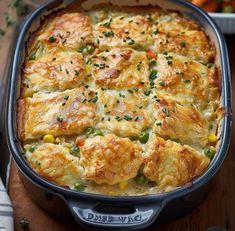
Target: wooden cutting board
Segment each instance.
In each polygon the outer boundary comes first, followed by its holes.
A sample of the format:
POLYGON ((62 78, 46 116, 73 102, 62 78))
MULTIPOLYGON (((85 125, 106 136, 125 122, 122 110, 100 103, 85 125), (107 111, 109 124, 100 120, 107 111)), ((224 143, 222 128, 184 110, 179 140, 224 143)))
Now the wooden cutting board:
MULTIPOLYGON (((209 195, 202 204, 191 213, 185 217, 166 225, 158 226, 154 225, 146 230, 177 231, 206 231, 209 227, 218 226, 223 227, 231 231, 235 230, 235 142, 234 131, 228 155, 222 167, 216 177, 214 185, 209 195)), ((22 230, 19 223, 20 219, 24 216, 26 216, 30 222, 29 227, 29 231, 59 231, 86 230, 72 221, 59 219, 47 213, 37 206, 29 197, 21 182, 16 164, 14 162, 11 167, 9 186, 9 193, 13 204, 15 220, 15 230, 18 231, 22 230)), ((13 33, 11 29, 7 33, 4 38, 0 40, 0 78, 1 78, 8 55, 8 51, 13 33)), ((230 55, 232 71, 232 76, 235 75, 235 35, 230 36, 226 36, 227 43, 230 55)), ((0 0, 0 28, 4 21, 3 13, 6 9, 7 1, 3 0, 0 0)), ((232 88, 235 90, 235 82, 234 80, 232 88)), ((235 108, 235 103, 233 103, 233 107, 235 108)), ((235 131, 234 125, 232 130, 235 131)))

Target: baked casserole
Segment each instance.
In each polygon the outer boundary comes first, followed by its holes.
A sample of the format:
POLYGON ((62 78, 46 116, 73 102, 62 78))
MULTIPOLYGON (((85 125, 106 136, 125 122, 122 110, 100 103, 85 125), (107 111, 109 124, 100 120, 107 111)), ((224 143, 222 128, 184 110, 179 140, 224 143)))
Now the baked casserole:
POLYGON ((24 157, 29 164, 39 175, 56 184, 75 190, 110 195, 133 195, 154 194, 173 190, 190 182, 205 171, 216 152, 216 145, 218 141, 218 126, 222 113, 220 106, 220 80, 215 62, 215 47, 199 25, 193 21, 176 12, 163 10, 156 7, 118 7, 110 5, 100 5, 88 11, 81 9, 76 3, 47 17, 38 30, 32 34, 27 44, 25 61, 22 67, 21 95, 18 101, 18 136, 24 148, 24 157))

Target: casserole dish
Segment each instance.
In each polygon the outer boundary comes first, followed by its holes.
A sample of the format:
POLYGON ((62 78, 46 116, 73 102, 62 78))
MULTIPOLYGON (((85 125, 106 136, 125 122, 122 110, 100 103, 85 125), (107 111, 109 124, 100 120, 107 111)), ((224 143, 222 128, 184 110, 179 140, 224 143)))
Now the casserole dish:
MULTIPOLYGON (((44 190, 65 200, 76 220, 81 223, 96 228, 109 228, 116 229, 125 228, 138 229, 143 228, 149 225, 161 214, 162 219, 177 217, 181 213, 183 214, 193 208, 203 197, 207 190, 207 184, 212 178, 222 163, 227 151, 229 143, 231 130, 231 106, 229 65, 226 47, 222 36, 215 25, 208 16, 198 9, 189 4, 182 1, 157 1, 158 5, 164 9, 172 9, 180 11, 186 16, 191 17, 204 27, 207 34, 214 43, 217 51, 216 63, 220 68, 222 79, 222 107, 226 110, 221 121, 220 132, 221 136, 217 154, 206 171, 198 178, 191 183, 173 191, 156 195, 138 196, 125 197, 125 196, 116 197, 77 192, 52 184, 37 175, 25 162, 21 154, 22 150, 16 132, 16 102, 19 95, 20 85, 20 80, 19 76, 22 63, 24 59, 24 47, 29 34, 37 28, 40 24, 40 19, 44 16, 49 14, 51 10, 56 10, 65 4, 68 4, 73 1, 51 1, 41 7, 32 14, 26 18, 20 28, 9 73, 9 87, 7 109, 7 134, 9 146, 14 158, 22 172, 31 182, 44 190), (181 212, 179 212, 177 204, 180 204, 181 212)), ((129 1, 124 4, 145 4, 154 3, 154 1, 144 2, 138 1, 129 1)), ((82 4, 88 4, 93 1, 87 1, 82 4)))

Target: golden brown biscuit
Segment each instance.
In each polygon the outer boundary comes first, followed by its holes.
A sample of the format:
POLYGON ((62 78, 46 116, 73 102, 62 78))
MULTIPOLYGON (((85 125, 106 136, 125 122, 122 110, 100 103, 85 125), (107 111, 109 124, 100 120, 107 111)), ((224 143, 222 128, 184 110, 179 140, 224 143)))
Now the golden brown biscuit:
POLYGON ((94 78, 96 85, 103 87, 127 89, 130 88, 141 88, 145 87, 148 82, 149 72, 148 61, 145 52, 138 51, 128 48, 113 48, 115 49, 108 50, 100 53, 92 59, 92 74, 94 78))
POLYGON ((19 136, 21 140, 32 139, 36 139, 41 137, 47 134, 51 134, 55 136, 77 134, 79 134, 85 130, 85 129, 94 125, 99 117, 96 111, 96 103, 98 99, 95 92, 87 90, 83 87, 71 90, 67 90, 63 92, 58 92, 46 94, 36 94, 31 98, 27 98, 19 100, 18 107, 18 128, 19 136))
MULTIPOLYGON (((43 177, 50 181, 58 184, 64 186, 70 186, 76 183, 76 181, 80 180, 82 176, 83 169, 79 165, 79 159, 71 155, 70 154, 67 148, 66 148, 61 145, 58 145, 46 143, 39 146, 33 146, 33 150, 26 152, 26 156, 29 163, 34 170, 43 177)), ((28 148, 26 145, 26 151, 28 148)))
POLYGON ((171 190, 176 187, 182 186, 187 183, 191 181, 196 177, 202 174, 209 164, 209 159, 203 154, 201 154, 197 151, 189 146, 180 144, 170 140, 165 140, 159 137, 154 137, 147 145, 147 150, 145 154, 144 161, 144 165, 143 174, 151 180, 156 182, 159 188, 165 191, 171 190))
POLYGON ((73 51, 54 50, 53 52, 48 53, 36 60, 30 60, 26 61, 23 71, 23 82, 24 86, 23 93, 24 96, 32 96, 33 92, 44 91, 49 91, 64 90, 79 87, 83 82, 86 75, 85 70, 84 58, 79 52, 73 51))
POLYGON ((98 184, 106 183, 112 185, 124 181, 128 180, 136 176, 139 168, 142 162, 142 158, 141 154, 142 150, 140 146, 131 142, 128 138, 120 138, 112 134, 108 135, 103 137, 102 136, 98 136, 94 138, 90 138, 86 140, 84 145, 80 147, 81 151, 81 156, 80 163, 84 168, 84 178, 90 180, 94 181, 98 184))
POLYGON ((162 98, 155 103, 154 108, 154 114, 156 121, 153 130, 155 133, 165 138, 169 138, 173 140, 176 140, 180 142, 190 144, 190 145, 205 146, 208 142, 209 129, 209 125, 206 119, 202 115, 195 107, 189 106, 183 106, 172 101, 168 99, 162 98))

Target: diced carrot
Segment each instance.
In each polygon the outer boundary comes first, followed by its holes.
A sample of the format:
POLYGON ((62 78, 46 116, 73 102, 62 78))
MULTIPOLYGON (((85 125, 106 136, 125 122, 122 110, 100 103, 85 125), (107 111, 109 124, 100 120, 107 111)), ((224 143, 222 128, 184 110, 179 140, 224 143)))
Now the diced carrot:
POLYGON ((202 6, 204 3, 209 2, 211 1, 207 0, 192 0, 192 3, 198 6, 202 6))
POLYGON ((216 12, 218 10, 219 6, 219 4, 215 1, 210 1, 202 7, 205 11, 210 12, 216 12))
POLYGON ((150 51, 146 51, 148 52, 146 53, 148 58, 158 59, 157 58, 157 57, 156 53, 151 50, 148 50, 150 51))

